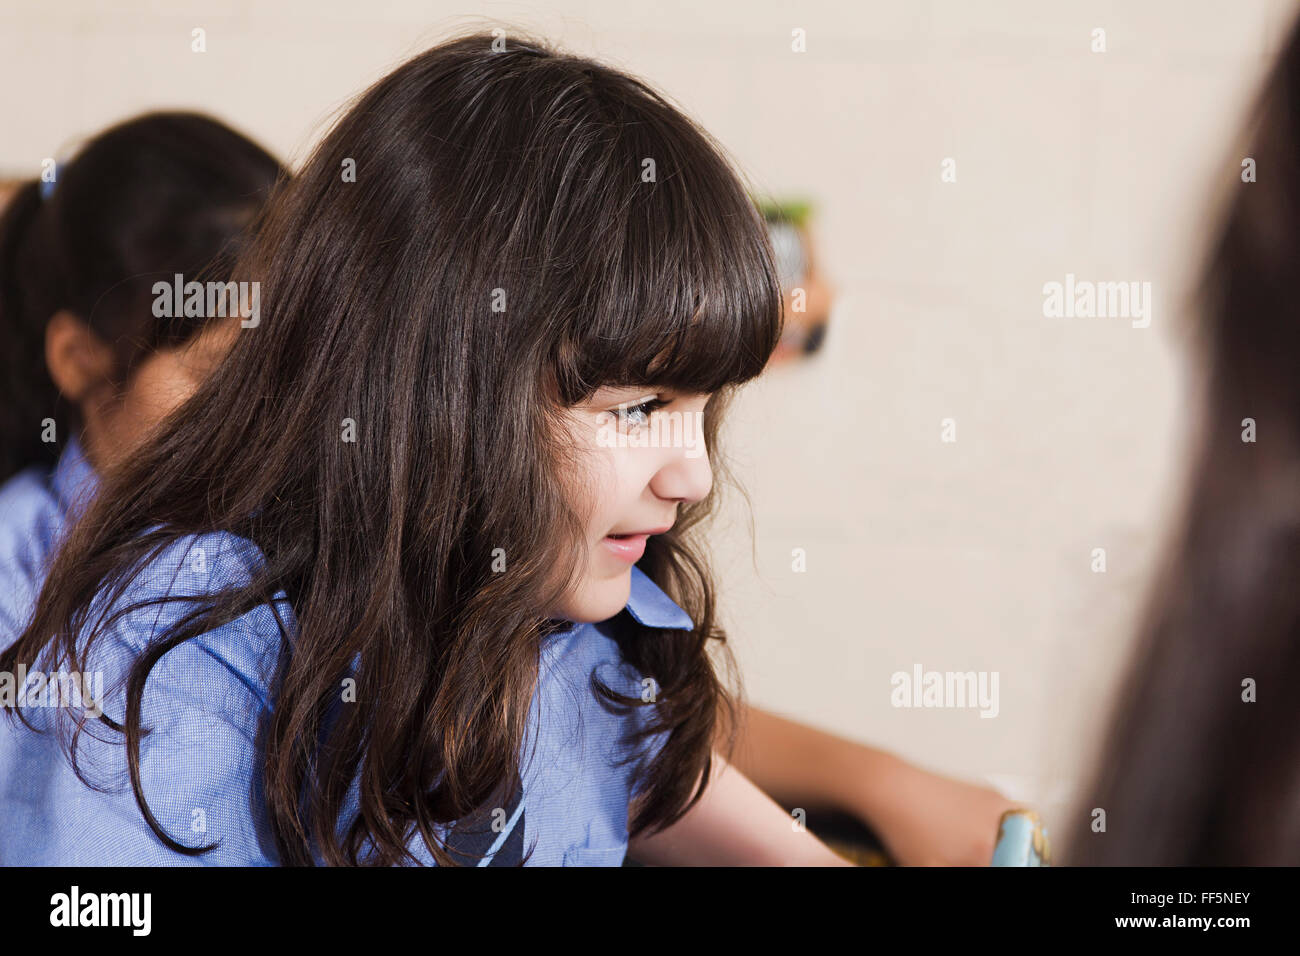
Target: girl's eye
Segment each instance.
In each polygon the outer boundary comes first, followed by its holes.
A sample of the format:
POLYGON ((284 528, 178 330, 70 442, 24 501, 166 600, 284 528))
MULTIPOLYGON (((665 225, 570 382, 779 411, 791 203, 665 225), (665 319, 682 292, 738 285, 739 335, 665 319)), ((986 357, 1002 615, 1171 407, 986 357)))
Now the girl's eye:
POLYGON ((633 428, 641 427, 647 423, 652 413, 668 404, 668 402, 658 398, 653 398, 634 405, 622 406, 614 409, 614 414, 618 417, 620 424, 633 428))

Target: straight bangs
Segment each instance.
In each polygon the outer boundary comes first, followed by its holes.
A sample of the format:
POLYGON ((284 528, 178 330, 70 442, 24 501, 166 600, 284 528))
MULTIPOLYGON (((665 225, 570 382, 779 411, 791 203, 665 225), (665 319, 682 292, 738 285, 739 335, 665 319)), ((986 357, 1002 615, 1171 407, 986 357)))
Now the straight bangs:
POLYGON ((567 316, 555 361, 561 398, 568 406, 582 401, 599 387, 649 385, 690 393, 710 393, 751 380, 762 371, 781 337, 782 295, 767 230, 759 210, 709 134, 677 114, 669 117, 667 104, 638 84, 653 99, 647 104, 638 96, 634 109, 645 114, 617 126, 599 155, 586 160, 606 182, 586 194, 602 206, 566 219, 569 235, 551 237, 555 247, 569 250, 585 279, 553 314, 567 316), (641 181, 651 167, 657 179, 641 181))

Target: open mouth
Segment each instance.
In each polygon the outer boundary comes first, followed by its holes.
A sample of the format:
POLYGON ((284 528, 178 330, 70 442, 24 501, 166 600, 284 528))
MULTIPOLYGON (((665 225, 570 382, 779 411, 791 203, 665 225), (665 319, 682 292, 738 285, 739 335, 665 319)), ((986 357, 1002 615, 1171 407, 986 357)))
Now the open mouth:
POLYGON ((630 563, 634 563, 644 555, 649 536, 647 532, 628 534, 611 534, 606 536, 604 540, 604 546, 613 556, 630 563))

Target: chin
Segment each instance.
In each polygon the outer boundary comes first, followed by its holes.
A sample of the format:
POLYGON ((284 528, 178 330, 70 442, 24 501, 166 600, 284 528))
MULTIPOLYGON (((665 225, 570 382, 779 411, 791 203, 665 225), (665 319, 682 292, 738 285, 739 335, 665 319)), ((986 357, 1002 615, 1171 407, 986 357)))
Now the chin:
POLYGON ((606 579, 586 579, 572 600, 564 615, 566 619, 579 623, 597 623, 615 616, 626 606, 630 595, 630 565, 628 572, 617 577, 606 579))

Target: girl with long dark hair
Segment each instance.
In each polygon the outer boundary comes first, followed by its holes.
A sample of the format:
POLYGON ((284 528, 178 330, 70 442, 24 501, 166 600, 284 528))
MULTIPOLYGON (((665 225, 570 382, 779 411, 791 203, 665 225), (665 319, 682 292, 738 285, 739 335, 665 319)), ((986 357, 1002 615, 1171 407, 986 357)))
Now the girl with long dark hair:
POLYGON ((444 43, 402 66, 362 95, 273 202, 255 242, 230 275, 261 290, 257 325, 217 323, 236 339, 208 379, 130 455, 102 468, 103 486, 55 559, 28 627, 0 657, 0 671, 52 674, 36 703, 8 702, 0 753, 0 863, 620 864, 630 842, 644 862, 841 862, 714 753, 714 737, 731 704, 712 657, 728 657, 699 532, 717 494, 710 457, 729 394, 763 368, 781 333, 780 294, 762 221, 716 143, 638 79, 523 37, 495 49, 491 35, 475 34, 444 43))

